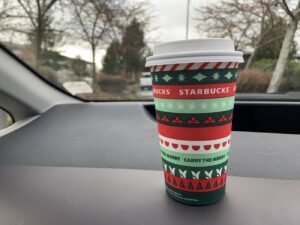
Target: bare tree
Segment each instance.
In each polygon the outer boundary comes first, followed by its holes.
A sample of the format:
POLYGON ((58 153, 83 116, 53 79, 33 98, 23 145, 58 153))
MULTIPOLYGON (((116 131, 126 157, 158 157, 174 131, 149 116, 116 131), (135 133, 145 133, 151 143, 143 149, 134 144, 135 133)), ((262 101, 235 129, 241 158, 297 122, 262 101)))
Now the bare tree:
MULTIPOLYGON (((124 2, 123 7, 123 17, 118 21, 122 22, 120 24, 119 30, 121 31, 120 37, 123 37, 124 33, 126 29, 133 20, 135 19, 142 25, 143 29, 143 30, 146 34, 150 34, 151 32, 151 36, 149 35, 145 35, 145 42, 147 43, 151 43, 155 44, 157 43, 159 38, 155 33, 154 31, 158 28, 153 26, 153 20, 155 20, 155 15, 153 5, 149 2, 151 1, 143 0, 141 1, 130 1, 124 2)), ((145 48, 149 48, 148 46, 145 48)))
POLYGON ((121 22, 121 29, 124 33, 124 29, 131 23, 133 19, 137 20, 143 27, 144 31, 149 31, 149 29, 153 30, 153 28, 150 28, 151 23, 154 18, 152 9, 152 5, 147 1, 141 1, 133 2, 127 1, 129 2, 124 1, 122 11, 123 17, 117 22, 121 22))
POLYGON ((0 29, 2 32, 7 30, 7 20, 10 19, 10 15, 11 11, 15 9, 15 7, 11 2, 10 0, 3 0, 1 1, 0 2, 0 29))
POLYGON ((42 59, 42 51, 43 45, 45 41, 48 23, 51 14, 51 10, 55 3, 59 0, 16 0, 21 10, 16 10, 10 17, 22 19, 19 24, 15 23, 9 28, 14 31, 26 34, 32 39, 34 45, 35 55, 35 69, 40 70, 42 59), (26 20, 24 24, 24 19, 26 20))
POLYGON ((256 50, 261 47, 283 37, 284 36, 275 36, 274 38, 266 40, 266 37, 272 32, 276 32, 276 29, 282 29, 282 26, 277 25, 283 21, 276 12, 277 6, 273 0, 259 0, 255 1, 251 0, 244 1, 238 0, 221 0, 220 2, 197 8, 199 15, 196 19, 200 22, 197 26, 199 31, 208 33, 210 35, 216 37, 229 37, 234 41, 238 49, 244 49, 248 47, 254 48, 246 64, 245 69, 250 67, 256 53, 256 50))
POLYGON ((298 0, 297 4, 294 10, 291 10, 286 0, 278 1, 278 3, 281 5, 285 12, 288 16, 288 27, 285 34, 280 53, 279 57, 277 61, 275 69, 268 88, 267 91, 269 93, 273 93, 278 92, 279 88, 284 72, 285 67, 287 63, 289 55, 297 27, 299 22, 300 16, 300 0, 298 0))
POLYGON ((92 70, 93 78, 93 82, 94 90, 96 87, 97 78, 96 75, 96 66, 95 61, 96 49, 100 46, 109 42, 112 33, 114 28, 115 10, 116 5, 108 1, 102 0, 71 0, 71 7, 74 25, 73 28, 75 35, 79 40, 87 43, 90 45, 92 53, 93 68, 92 70))

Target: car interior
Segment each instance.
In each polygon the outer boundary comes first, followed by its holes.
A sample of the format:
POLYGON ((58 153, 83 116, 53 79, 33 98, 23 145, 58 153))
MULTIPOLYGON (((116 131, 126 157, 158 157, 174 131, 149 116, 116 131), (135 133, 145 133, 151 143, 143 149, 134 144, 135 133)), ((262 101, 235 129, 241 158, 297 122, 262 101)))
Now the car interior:
POLYGON ((196 221, 202 224, 256 224, 260 221, 264 224, 297 224, 298 218, 297 213, 300 199, 298 194, 300 174, 299 166, 300 154, 298 150, 299 133, 298 118, 300 111, 299 102, 293 100, 285 101, 270 101, 265 95, 263 99, 238 95, 235 103, 231 154, 229 166, 230 178, 225 198, 220 203, 206 207, 184 206, 169 199, 164 192, 160 158, 154 114, 154 105, 153 101, 101 102, 85 102, 69 95, 54 87, 39 77, 35 73, 2 48, 0 54, 0 72, 1 106, 11 113, 16 123, 1 131, 0 146, 1 181, 1 224, 81 224, 86 223, 97 224, 191 224, 196 221))
MULTIPOLYGON (((300 153, 299 149, 300 131, 300 99, 296 84, 293 79, 298 79, 300 71, 299 60, 296 49, 293 56, 285 61, 289 68, 284 72, 291 74, 291 78, 284 77, 286 83, 291 82, 296 85, 286 91, 271 93, 261 92, 255 82, 255 90, 237 91, 234 104, 227 180, 225 197, 216 204, 201 206, 184 205, 171 199, 166 192, 159 138, 157 130, 157 117, 151 83, 154 79, 148 68, 144 68, 146 58, 153 54, 151 47, 144 51, 139 65, 130 72, 125 62, 118 68, 114 63, 123 60, 127 46, 120 50, 120 46, 134 40, 134 46, 139 44, 137 40, 147 32, 148 16, 146 22, 138 24, 138 19, 144 16, 143 6, 136 2, 130 13, 142 12, 132 19, 130 14, 124 15, 126 27, 114 21, 119 26, 109 33, 124 36, 112 40, 106 53, 113 52, 108 61, 101 59, 92 42, 92 61, 81 58, 72 53, 72 58, 50 47, 41 56, 52 59, 35 65, 27 48, 37 41, 34 35, 29 38, 31 45, 16 44, 12 47, 0 39, 0 225, 179 225, 199 224, 204 225, 299 225, 300 191, 300 153), (104 69, 96 71, 95 56, 104 69), (146 28, 140 32, 140 36, 130 36, 139 32, 138 26, 146 28), (75 73, 83 73, 74 78, 75 73), (123 78, 118 74, 125 73, 123 78)), ((280 36, 280 43, 260 44, 269 51, 254 52, 258 58, 253 68, 244 69, 253 55, 245 48, 244 54, 245 64, 241 64, 239 72, 250 83, 247 72, 258 77, 262 74, 271 77, 270 66, 275 70, 284 36, 293 21, 300 17, 300 1, 293 12, 286 2, 270 4, 259 0, 261 5, 269 10, 283 5, 277 16, 289 12, 278 24, 282 27, 270 30, 276 33, 266 34, 267 39, 280 36), (257 73, 256 67, 264 68, 257 73), (272 50, 277 51, 274 59, 272 50)), ((210 18, 219 18, 215 24, 223 23, 219 36, 228 37, 223 32, 228 17, 233 11, 225 11, 224 18, 218 17, 220 8, 207 8, 204 13, 202 0, 198 11, 208 18, 203 22, 211 25, 210 18)), ((70 0, 67 5, 61 0, 59 7, 66 10, 72 2, 73 14, 79 15, 85 9, 79 7, 81 1, 70 0)), ((253 11, 252 16, 262 15, 253 8, 238 8, 235 20, 253 11)), ((171 25, 152 39, 162 36, 168 41, 168 34, 180 32, 171 25)), ((6 23, 1 20, 11 17, 1 17, 1 8, 10 2, 5 0, 0 4, 0 31, 6 23)), ((197 4, 187 0, 186 40, 188 39, 189 15, 189 4, 197 4)), ((109 7, 122 5, 122 1, 104 1, 109 7)), ((163 21, 176 20, 178 15, 157 17, 163 21)), ((93 17, 87 12, 84 19, 79 18, 79 26, 93 17)), ((173 10, 172 5, 159 1, 156 5, 173 10)), ((248 27, 257 28, 257 23, 242 28, 248 36, 248 27)), ((17 40, 19 30, 15 29, 11 35, 17 40)), ((138 52, 147 47, 143 40, 138 52)), ((100 19, 119 18, 113 14, 100 19)), ((60 14, 52 7, 51 15, 60 14)), ((24 16, 12 14, 21 21, 24 16)), ((260 35, 254 40, 265 40, 260 35)), ((51 23, 52 16, 44 20, 51 23)), ((51 28, 50 36, 57 31, 51 28)), ((229 7, 225 1, 217 1, 229 7)), ((273 18, 275 14, 264 14, 273 18)), ((80 33, 89 32, 83 28, 80 33)), ((50 9, 55 1, 50 1, 50 9)), ((78 51, 85 52, 81 46, 78 51)), ((67 20, 69 14, 63 14, 67 20)), ((87 1, 94 4, 98 1, 87 1)))

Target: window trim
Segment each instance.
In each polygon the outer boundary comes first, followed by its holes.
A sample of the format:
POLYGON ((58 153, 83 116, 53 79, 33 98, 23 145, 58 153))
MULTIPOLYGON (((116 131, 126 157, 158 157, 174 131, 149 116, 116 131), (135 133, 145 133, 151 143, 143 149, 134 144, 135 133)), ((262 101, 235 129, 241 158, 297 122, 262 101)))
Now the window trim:
POLYGON ((236 96, 235 100, 237 101, 244 102, 248 102, 255 101, 256 103, 259 102, 268 102, 277 103, 282 102, 280 103, 289 102, 300 102, 300 91, 299 93, 295 92, 289 92, 285 93, 241 93, 237 93, 236 96))

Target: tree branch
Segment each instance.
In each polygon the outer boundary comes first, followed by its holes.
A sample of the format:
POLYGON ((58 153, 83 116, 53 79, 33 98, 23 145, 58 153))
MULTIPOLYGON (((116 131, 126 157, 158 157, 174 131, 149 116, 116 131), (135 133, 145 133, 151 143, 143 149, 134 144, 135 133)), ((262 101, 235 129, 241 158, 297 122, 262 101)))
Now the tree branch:
POLYGON ((292 20, 295 20, 295 17, 293 13, 289 8, 288 4, 287 4, 286 0, 282 0, 283 10, 284 8, 285 12, 289 15, 292 20))
POLYGON ((298 0, 297 6, 296 7, 294 11, 294 14, 297 19, 299 19, 300 13, 300 0, 298 0))
MULTIPOLYGON (((21 6, 27 15, 31 22, 33 27, 36 28, 37 26, 37 25, 33 18, 33 12, 32 14, 31 10, 28 10, 24 4, 23 4, 22 0, 17 0, 18 2, 21 6)), ((27 5, 29 8, 30 9, 30 4, 31 3, 27 2, 27 5)))
POLYGON ((83 9, 84 5, 82 4, 83 5, 78 5, 78 4, 75 0, 71 0, 71 1, 73 4, 74 11, 76 18, 78 21, 86 37, 86 40, 91 44, 93 44, 92 40, 91 40, 88 32, 86 28, 85 24, 82 19, 81 17, 81 13, 83 9))
POLYGON ((48 4, 43 12, 43 14, 44 16, 47 12, 54 4, 57 0, 50 0, 52 1, 48 4))
POLYGON ((38 17, 38 26, 40 26, 39 22, 40 24, 41 14, 41 9, 40 2, 39 1, 41 0, 36 0, 37 7, 38 11, 37 9, 38 13, 37 11, 38 17))

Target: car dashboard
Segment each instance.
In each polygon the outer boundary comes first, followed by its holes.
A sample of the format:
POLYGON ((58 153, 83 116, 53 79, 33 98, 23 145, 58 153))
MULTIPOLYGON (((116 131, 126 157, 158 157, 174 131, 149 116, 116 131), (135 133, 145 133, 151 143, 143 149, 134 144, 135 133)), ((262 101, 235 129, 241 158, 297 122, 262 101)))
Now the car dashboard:
POLYGON ((24 126, 0 138, 0 188, 0 206, 1 224, 44 225, 57 224, 128 224, 132 225, 137 224, 222 224, 226 225, 243 224, 299 224, 298 212, 300 199, 299 191, 300 187, 300 153, 298 149, 299 136, 295 134, 286 134, 240 131, 233 131, 232 136, 232 144, 229 161, 229 175, 225 198, 215 205, 198 207, 188 206, 175 202, 166 195, 163 179, 162 167, 155 121, 152 115, 153 102, 112 102, 110 103, 85 103, 56 105, 24 126))

